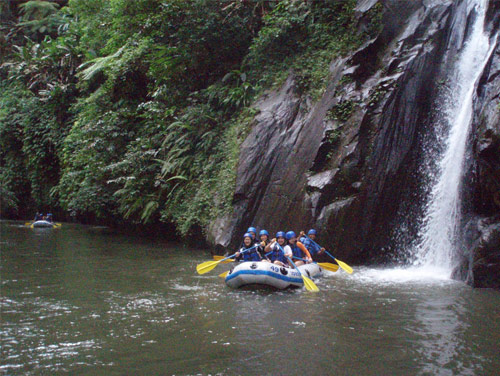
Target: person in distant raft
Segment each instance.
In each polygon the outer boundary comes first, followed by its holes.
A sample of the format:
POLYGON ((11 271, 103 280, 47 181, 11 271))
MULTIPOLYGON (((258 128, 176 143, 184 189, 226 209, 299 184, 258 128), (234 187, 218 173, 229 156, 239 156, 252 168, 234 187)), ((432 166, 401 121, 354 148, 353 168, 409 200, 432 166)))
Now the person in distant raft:
POLYGON ((288 266, 288 261, 286 258, 282 249, 286 244, 285 232, 279 230, 276 234, 276 238, 272 240, 272 242, 268 244, 265 248, 266 254, 270 252, 272 253, 267 258, 273 263, 282 266, 288 266))
MULTIPOLYGON (((287 247, 286 245, 284 249, 285 253, 285 256, 292 258, 292 257, 296 257, 300 258, 305 259, 307 263, 312 262, 312 258, 309 252, 305 246, 299 241, 297 239, 295 232, 289 230, 286 234, 286 238, 288 242, 287 247)), ((305 264, 305 262, 301 260, 295 259, 294 262, 296 266, 299 266, 305 264)))
POLYGON ((259 244, 258 251, 263 261, 269 261, 266 255, 267 252, 265 250, 267 246, 270 242, 269 236, 269 232, 264 229, 259 232, 260 243, 259 244))
POLYGON ((325 248, 321 247, 316 243, 315 244, 315 240, 317 233, 315 229, 310 229, 307 234, 307 236, 306 236, 304 231, 300 231, 300 242, 307 248, 311 255, 313 259, 314 260, 315 260, 319 257, 324 254, 325 248))
POLYGON ((235 261, 260 261, 261 257, 256 247, 254 242, 250 233, 245 233, 243 237, 243 245, 240 249, 236 254, 235 261), (254 247, 254 248, 246 252, 242 253, 244 250, 254 247))

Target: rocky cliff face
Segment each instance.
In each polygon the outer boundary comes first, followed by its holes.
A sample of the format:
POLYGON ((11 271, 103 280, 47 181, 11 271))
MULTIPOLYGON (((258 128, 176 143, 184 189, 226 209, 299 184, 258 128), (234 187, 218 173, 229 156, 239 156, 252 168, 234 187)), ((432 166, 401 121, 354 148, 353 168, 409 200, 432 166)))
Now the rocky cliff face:
MULTIPOLYGON (((466 179, 466 192, 470 201, 466 218, 466 236, 464 242, 461 264, 456 273, 457 277, 464 279, 470 284, 476 287, 491 287, 500 288, 500 41, 497 36, 495 49, 482 75, 477 91, 474 103, 475 109, 473 123, 474 127, 470 142, 471 147, 469 164, 466 179)), ((500 29, 500 2, 494 1, 490 3, 489 13, 489 26, 492 34, 500 29)))
MULTIPOLYGON (((332 62, 329 85, 317 104, 297 92, 293 72, 279 90, 267 93, 254 105, 259 111, 251 131, 241 149, 232 215, 215 221, 208 235, 214 243, 225 247, 236 244, 247 226, 256 225, 273 231, 314 227, 319 230, 322 243, 329 244, 339 258, 355 263, 384 262, 407 257, 404 253, 418 229, 423 200, 428 192, 422 167, 426 162, 422 151, 433 143, 430 129, 437 114, 433 106, 446 82, 446 73, 464 43, 473 14, 467 14, 466 1, 365 0, 358 3, 359 27, 363 28, 363 15, 380 1, 384 8, 383 29, 379 35, 350 56, 332 62)), ((467 218, 495 215, 499 208, 500 135, 499 124, 500 58, 498 49, 492 58, 477 90, 475 129, 471 142, 474 147, 469 173, 475 176, 474 184, 468 187, 475 200, 467 218)), ((498 246, 498 222, 490 218, 485 231, 477 230, 469 245, 474 244, 476 254, 498 246)), ((471 262, 470 276, 475 274, 474 265, 483 270, 498 272, 488 266, 493 260, 462 255, 471 262)), ((498 29, 498 3, 492 0, 489 11, 489 27, 492 34, 498 29)))

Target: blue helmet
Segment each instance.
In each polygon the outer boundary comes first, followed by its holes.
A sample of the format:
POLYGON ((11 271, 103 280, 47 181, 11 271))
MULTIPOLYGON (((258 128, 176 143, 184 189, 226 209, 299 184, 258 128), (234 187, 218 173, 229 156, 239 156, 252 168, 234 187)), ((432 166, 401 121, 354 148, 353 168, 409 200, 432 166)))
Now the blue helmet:
POLYGON ((247 232, 247 234, 246 232, 243 236, 243 239, 247 237, 250 237, 248 238, 252 239, 252 235, 251 234, 247 232))
POLYGON ((255 235, 257 231, 255 227, 250 227, 247 229, 247 233, 253 232, 255 235))
POLYGON ((262 229, 259 233, 259 236, 265 235, 269 236, 269 232, 268 231, 263 229, 263 231, 262 229))
POLYGON ((276 234, 276 238, 277 238, 281 237, 286 238, 286 236, 285 232, 281 231, 278 231, 276 234))
POLYGON ((307 234, 310 235, 316 235, 317 233, 315 229, 310 229, 307 234))
POLYGON ((286 234, 286 239, 289 240, 296 237, 296 234, 292 231, 288 231, 286 234))

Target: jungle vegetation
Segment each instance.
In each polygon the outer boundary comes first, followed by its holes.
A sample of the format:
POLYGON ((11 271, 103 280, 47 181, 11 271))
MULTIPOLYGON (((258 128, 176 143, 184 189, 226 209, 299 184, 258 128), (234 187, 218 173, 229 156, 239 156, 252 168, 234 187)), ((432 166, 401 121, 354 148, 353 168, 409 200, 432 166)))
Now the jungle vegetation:
POLYGON ((264 91, 280 84, 291 72, 295 75, 301 91, 316 100, 325 88, 331 60, 357 48, 377 30, 379 14, 373 11, 373 21, 361 29, 356 22, 355 1, 257 0, 71 0, 67 1, 1 1, 0 56, 0 178, 1 216, 11 218, 31 218, 36 210, 52 210, 59 218, 70 215, 87 222, 112 224, 166 222, 174 225, 181 236, 196 228, 202 228, 214 218, 230 211, 240 144, 248 132, 255 114, 252 104, 264 91))

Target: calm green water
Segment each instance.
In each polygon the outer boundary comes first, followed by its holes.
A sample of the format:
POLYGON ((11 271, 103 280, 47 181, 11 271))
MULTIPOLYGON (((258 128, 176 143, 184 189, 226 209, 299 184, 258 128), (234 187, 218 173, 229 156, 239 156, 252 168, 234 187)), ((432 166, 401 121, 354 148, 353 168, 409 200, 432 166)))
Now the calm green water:
POLYGON ((300 290, 280 292, 229 290, 217 275, 229 267, 223 264, 209 274, 197 276, 195 265, 210 259, 208 252, 186 248, 156 240, 112 234, 102 229, 64 224, 60 230, 28 229, 18 222, 1 222, 1 373, 8 375, 46 375, 59 374, 86 375, 215 375, 480 375, 498 375, 500 367, 500 292, 487 290, 474 290, 461 283, 438 278, 428 271, 411 272, 392 270, 355 269, 353 276, 340 272, 321 277, 315 281, 322 292, 316 294, 300 290))

